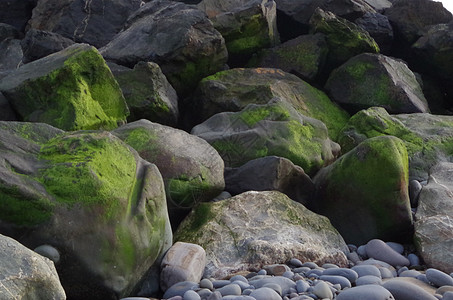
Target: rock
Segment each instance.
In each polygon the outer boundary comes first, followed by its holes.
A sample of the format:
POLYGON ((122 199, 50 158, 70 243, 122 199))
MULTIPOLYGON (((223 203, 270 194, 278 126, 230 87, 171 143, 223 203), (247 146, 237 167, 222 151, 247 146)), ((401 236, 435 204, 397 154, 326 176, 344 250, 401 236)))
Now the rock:
POLYGON ((328 284, 323 281, 319 281, 317 282, 313 289, 313 294, 322 299, 328 298, 326 299, 332 299, 333 297, 332 291, 331 290, 328 284))
POLYGON ((413 253, 409 253, 407 257, 410 262, 410 266, 418 266, 420 265, 420 261, 419 257, 415 254, 413 253))
POLYGON ((33 15, 29 23, 30 27, 36 29, 54 32, 79 43, 87 43, 99 48, 108 43, 122 28, 128 17, 141 6, 141 1, 137 0, 116 0, 110 1, 107 6, 104 2, 94 1, 87 2, 83 0, 68 0, 64 2, 56 0, 46 0, 44 1, 39 1, 33 11, 33 15))
POLYGON ((18 119, 17 115, 16 114, 12 108, 8 100, 4 97, 2 93, 0 91, 0 121, 17 121, 18 119))
POLYGON ((368 242, 366 246, 366 251, 368 257, 383 261, 388 263, 393 266, 408 266, 410 263, 408 259, 397 252, 383 241, 378 239, 373 239, 368 242))
POLYGON ((381 286, 377 285, 368 285, 364 286, 359 286, 351 288, 341 292, 336 298, 338 300, 360 300, 364 299, 371 300, 388 300, 395 299, 389 291, 381 286))
MULTIPOLYGON (((406 270, 399 273, 399 277, 411 277, 416 278, 422 274, 421 272, 414 270, 406 270)), ((402 269, 401 267, 400 271, 402 269)))
POLYGON ((292 199, 303 204, 307 204, 314 191, 314 184, 308 175, 306 175, 302 168, 293 164, 291 161, 285 158, 274 156, 269 156, 256 159, 250 161, 238 168, 225 168, 225 189, 235 196, 243 192, 252 190, 257 191, 276 190, 282 192, 292 199))
POLYGON ((409 184, 409 195, 411 203, 411 207, 415 208, 418 207, 418 200, 420 193, 422 189, 422 186, 418 180, 411 180, 409 184))
POLYGON ((206 263, 206 254, 203 248, 198 245, 180 242, 176 242, 167 252, 163 258, 161 264, 161 274, 160 278, 161 282, 161 289, 165 292, 170 287, 176 283, 186 281, 199 282, 202 277, 206 263))
POLYGON ((313 179, 316 189, 315 198, 316 202, 311 205, 315 211, 329 217, 332 223, 342 235, 348 243, 363 244, 375 237, 389 240, 406 237, 411 228, 412 218, 408 194, 408 167, 407 152, 403 143, 400 139, 388 136, 368 139, 349 152, 342 156, 331 165, 320 170, 313 179))
POLYGON ((294 74, 304 80, 307 80, 311 82, 318 78, 318 76, 325 62, 328 51, 328 49, 324 34, 318 33, 313 35, 308 34, 299 36, 273 48, 264 49, 257 54, 248 64, 249 66, 271 68, 278 68, 286 72, 294 74))
POLYGON ((404 252, 404 247, 401 243, 393 242, 386 242, 387 245, 391 248, 398 253, 402 255, 404 252))
POLYGON ((248 296, 252 297, 257 300, 278 300, 282 299, 280 295, 272 289, 271 289, 267 287, 262 287, 252 291, 252 293, 248 296))
POLYGON ((137 283, 160 255, 170 247, 172 236, 167 210, 163 182, 157 167, 140 158, 136 152, 120 140, 107 132, 85 131, 65 133, 45 124, 9 122, 1 122, 0 180, 0 232, 6 232, 31 249, 44 244, 55 247, 60 253, 60 262, 56 265, 62 285, 70 299, 115 299, 129 294, 137 283))
POLYGON ((6 72, 11 71, 19 67, 22 63, 23 54, 22 49, 20 45, 20 40, 14 39, 6 39, 0 42, 0 72, 6 72))
POLYGON ((415 76, 405 63, 380 54, 370 54, 366 53, 354 57, 349 60, 331 73, 325 87, 332 99, 353 113, 363 109, 375 106, 379 106, 383 107, 390 113, 406 113, 429 112, 428 104, 424 96, 421 88, 415 76))
POLYGON ((238 284, 230 283, 232 284, 228 284, 216 290, 220 292, 222 296, 233 295, 241 295, 241 288, 238 284))
POLYGON ((127 122, 131 122, 143 119, 169 126, 176 126, 179 117, 178 98, 176 92, 170 84, 158 65, 151 62, 139 62, 131 69, 110 63, 109 66, 115 78, 118 82, 121 88, 130 112, 127 122))
POLYGON ((13 0, 9 1, 2 1, 0 4, 0 18, 1 22, 14 26, 18 30, 22 32, 24 31, 28 21, 32 15, 32 11, 38 1, 36 0, 13 0))
MULTIPOLYGON (((225 12, 214 15, 213 11, 208 8, 205 11, 209 16, 215 27, 225 39, 225 44, 227 48, 230 64, 238 64, 238 62, 245 61, 247 57, 261 49, 276 46, 279 42, 279 35, 277 30, 276 17, 276 3, 272 0, 254 0, 245 2, 243 5, 229 9, 225 12)), ((204 0, 197 6, 202 9, 207 6, 223 4, 216 1, 208 0, 204 0)))
POLYGON ((66 299, 66 294, 59 280, 58 274, 52 261, 32 251, 13 239, 0 234, 0 251, 2 255, 0 262, 0 272, 2 275, 0 279, 0 296, 4 299, 66 299))
POLYGON ((227 52, 223 38, 202 11, 179 2, 161 0, 148 2, 132 15, 122 31, 109 43, 99 50, 105 58, 118 64, 131 67, 140 61, 152 61, 158 64, 169 81, 179 94, 183 95, 191 92, 202 78, 221 70, 227 60, 227 52))
POLYGON ((333 284, 340 284, 341 288, 341 289, 350 288, 351 288, 351 282, 346 278, 342 276, 328 275, 322 275, 318 278, 321 280, 329 282, 333 284))
POLYGON ((274 98, 279 98, 293 106, 296 110, 309 117, 318 119, 325 123, 329 131, 329 135, 334 141, 337 134, 347 122, 349 116, 328 98, 324 93, 305 82, 296 76, 277 69, 267 68, 237 68, 220 72, 205 78, 201 81, 191 103, 186 103, 191 112, 193 124, 199 124, 215 114, 222 112, 236 112, 242 110, 249 104, 266 104, 274 98))
POLYGON ((356 284, 356 286, 371 285, 382 285, 382 279, 379 277, 378 277, 371 275, 364 275, 357 279, 356 284))
POLYGON ((289 294, 292 289, 296 288, 296 284, 291 280, 285 277, 279 276, 274 276, 270 277, 267 277, 259 279, 260 278, 257 279, 254 277, 249 280, 250 284, 254 286, 257 289, 267 286, 270 284, 275 284, 279 286, 280 286, 282 295, 284 295, 289 294))
POLYGON ((183 222, 175 234, 175 240, 196 243, 202 246, 206 250, 208 263, 203 277, 222 278, 229 274, 239 271, 271 264, 285 262, 292 258, 323 263, 328 261, 342 266, 346 265, 346 259, 344 251, 348 250, 341 237, 331 226, 327 219, 313 213, 305 208, 302 204, 292 201, 285 195, 275 191, 267 192, 247 192, 223 201, 199 204, 183 222))
POLYGON ((392 1, 386 0, 365 0, 366 4, 367 3, 373 8, 377 11, 380 12, 392 6, 392 1))
POLYGON ((125 121, 128 110, 119 86, 102 58, 95 48, 84 44, 77 44, 41 59, 25 65, 11 73, 0 81, 0 89, 16 111, 24 121, 43 122, 65 130, 92 129, 102 128, 107 129, 116 128, 117 124, 125 121))
POLYGON ((353 271, 357 273, 358 274, 358 278, 365 276, 374 276, 380 278, 381 278, 381 273, 377 266, 372 265, 360 264, 355 266, 354 266, 350 269, 353 271))
POLYGON ((356 279, 357 281, 358 276, 357 272, 351 269, 343 268, 333 268, 331 269, 327 269, 322 272, 322 275, 339 276, 346 278, 350 281, 351 284, 355 283, 356 279))
POLYGON ((4 23, 0 23, 0 41, 2 41, 6 39, 23 39, 23 33, 21 32, 15 27, 11 25, 4 23))
POLYGON ((24 38, 21 42, 21 46, 23 51, 23 63, 27 63, 44 57, 51 54, 62 50, 74 44, 75 42, 56 33, 32 28, 33 29, 28 30, 24 38))
POLYGON ((331 70, 339 66, 351 58, 359 54, 367 52, 374 53, 378 53, 380 50, 378 45, 369 34, 368 32, 357 25, 347 20, 337 16, 331 12, 317 8, 310 19, 310 33, 322 33, 325 35, 329 51, 327 55, 326 65, 324 71, 325 74, 329 74, 331 70))
POLYGON ((60 255, 58 249, 49 245, 41 245, 32 250, 39 254, 45 257, 46 257, 52 261, 56 264, 60 261, 60 255))
POLYGON ((192 290, 189 290, 184 293, 183 298, 185 300, 201 300, 201 299, 200 295, 196 292, 192 290))
POLYGON ((403 140, 408 152, 409 160, 409 175, 411 180, 414 179, 421 181, 428 179, 430 169, 439 162, 448 161, 449 154, 453 149, 453 127, 450 125, 453 120, 451 116, 446 116, 434 115, 426 113, 402 114, 390 116, 383 108, 374 107, 369 109, 360 111, 350 119, 348 125, 343 128, 343 133, 340 133, 338 140, 344 153, 348 151, 366 139, 372 137, 384 135, 391 135, 396 136, 403 140))
POLYGON ((334 160, 338 149, 336 144, 329 139, 327 129, 321 121, 304 116, 289 105, 277 99, 266 105, 259 105, 251 104, 239 112, 230 112, 220 113, 193 128, 191 133, 206 140, 218 151, 228 167, 238 167, 253 159, 268 156, 279 156, 289 159, 296 165, 302 167, 307 174, 313 174, 323 166, 334 160))
POLYGON ((176 296, 184 296, 185 293, 190 290, 193 290, 199 287, 197 283, 189 281, 182 281, 184 282, 179 282, 173 285, 168 289, 166 291, 163 296, 163 299, 169 299, 176 296))
POLYGON ((140 120, 123 126, 111 132, 119 137, 136 150, 146 160, 156 164, 162 175, 166 188, 166 195, 170 214, 173 224, 179 224, 181 217, 187 213, 196 203, 210 200, 219 194, 224 188, 224 180, 223 175, 224 165, 223 161, 215 149, 202 139, 177 129, 151 122, 147 120, 140 120))
POLYGON ((443 7, 442 3, 428 0, 398 0, 391 7, 385 10, 384 15, 387 16, 398 35, 395 39, 402 40, 408 44, 412 44, 420 37, 420 33, 426 26, 444 23, 448 23, 453 19, 451 13, 443 7))
POLYGON ((378 45, 382 53, 390 53, 392 47, 394 36, 393 29, 387 17, 379 13, 367 12, 360 18, 354 21, 355 23, 368 32, 378 45))
POLYGON ((287 265, 283 264, 274 264, 270 265, 267 265, 262 268, 266 271, 266 272, 268 275, 279 276, 283 276, 284 273, 288 271, 290 271, 290 269, 287 265))
POLYGON ((385 282, 382 286, 386 289, 393 295, 395 299, 402 300, 410 300, 414 299, 421 300, 436 300, 437 298, 419 286, 411 282, 396 279, 392 279, 385 282))

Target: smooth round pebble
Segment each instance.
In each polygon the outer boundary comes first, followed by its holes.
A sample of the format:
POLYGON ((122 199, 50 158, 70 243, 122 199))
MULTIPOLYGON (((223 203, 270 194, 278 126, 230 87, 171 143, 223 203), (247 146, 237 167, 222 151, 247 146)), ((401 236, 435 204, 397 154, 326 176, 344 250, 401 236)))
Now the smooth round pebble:
POLYGON ((394 278, 396 274, 392 273, 393 272, 388 269, 389 268, 382 267, 378 267, 379 270, 381 274, 381 278, 383 279, 394 278))
POLYGON ((411 277, 416 278, 423 273, 420 272, 415 270, 406 270, 402 272, 399 275, 399 277, 411 277))
POLYGON ((277 292, 281 297, 282 295, 282 290, 281 286, 275 283, 268 283, 262 286, 265 287, 270 288, 277 292))
POLYGON ((223 300, 256 300, 256 299, 247 295, 241 295, 239 296, 226 296, 221 299, 223 300))
POLYGON ((397 273, 399 277, 401 273, 405 271, 409 270, 408 267, 402 267, 398 269, 397 272, 397 273))
POLYGON ((320 280, 327 281, 333 284, 339 284, 341 289, 348 288, 352 287, 351 286, 351 282, 346 278, 342 276, 330 275, 321 275, 319 278, 320 280))
POLYGON ((387 245, 395 251, 400 254, 403 254, 404 252, 404 246, 402 244, 393 242, 386 242, 387 245))
POLYGON ((209 297, 212 293, 212 291, 208 289, 204 288, 197 291, 197 292, 199 296, 203 299, 205 299, 209 297))
POLYGON ((303 264, 300 260, 296 258, 292 258, 289 262, 289 264, 295 267, 295 268, 302 267, 303 265, 303 264))
POLYGON ((316 263, 312 262, 306 262, 302 264, 302 267, 309 267, 311 269, 315 269, 319 267, 316 263))
POLYGON ((435 286, 438 287, 446 285, 448 285, 452 286, 453 284, 453 278, 449 275, 439 270, 432 268, 428 268, 425 273, 428 280, 430 282, 435 286))
POLYGON ((418 276, 417 275, 416 279, 427 284, 430 284, 429 280, 427 279, 426 274, 422 274, 418 276))
POLYGON ((367 258, 366 245, 362 245, 357 248, 357 253, 363 258, 367 258))
POLYGON ((453 300, 453 291, 447 291, 449 292, 445 292, 442 296, 442 300, 453 300))
POLYGON ((222 299, 222 295, 217 291, 215 291, 206 299, 209 300, 218 300, 222 299))
POLYGON ((331 299, 333 298, 333 294, 331 290, 329 285, 326 282, 322 281, 318 281, 318 283, 314 286, 313 290, 313 294, 322 299, 327 298, 327 299, 331 299))
POLYGON ((366 276, 358 277, 360 278, 355 282, 356 286, 366 285, 369 284, 382 284, 382 279, 378 277, 371 275, 367 275, 366 276))
POLYGON ((370 275, 378 277, 381 277, 381 273, 377 267, 373 265, 366 265, 360 264, 362 265, 357 265, 351 268, 351 269, 357 273, 359 278, 363 276, 370 275))
POLYGON ((307 291, 310 286, 306 281, 302 280, 298 280, 297 282, 296 280, 296 289, 298 293, 303 293, 307 291))
POLYGON ((260 270, 260 272, 259 270, 257 274, 260 275, 267 275, 267 271, 263 269, 260 270))
POLYGON ((248 283, 247 277, 246 279, 243 275, 236 275, 230 278, 230 282, 238 281, 242 281, 248 283))
POLYGON ((249 283, 257 289, 263 287, 265 284, 270 283, 275 283, 281 286, 282 290, 282 294, 285 295, 291 293, 291 290, 296 288, 296 283, 290 279, 280 276, 276 276, 274 277, 270 277, 257 280, 250 280, 249 283))
POLYGON ((167 299, 172 297, 175 296, 183 296, 186 291, 189 290, 193 290, 199 287, 197 283, 189 281, 182 281, 184 282, 179 282, 173 285, 164 292, 163 298, 167 299))
MULTIPOLYGON (((149 300, 149 298, 139 297, 128 297, 124 298, 119 299, 121 300, 149 300)), ((179 297, 181 300, 180 296, 176 296, 179 297)))
POLYGON ((218 291, 223 295, 221 296, 234 295, 241 295, 242 291, 241 287, 237 284, 232 283, 227 285, 226 285, 216 290, 218 291))
POLYGON ((383 284, 382 286, 389 291, 393 295, 395 299, 402 300, 437 300, 437 298, 426 291, 420 287, 414 284, 401 280, 391 279, 383 284))
POLYGON ((287 278, 292 279, 294 275, 295 274, 291 271, 287 271, 283 273, 282 276, 287 278))
POLYGON ((348 260, 349 260, 355 264, 359 263, 361 260, 361 259, 357 253, 358 252, 349 252, 351 253, 347 253, 347 256, 346 254, 348 260))
POLYGON ((225 286, 231 283, 231 281, 229 280, 216 280, 212 282, 214 288, 217 289, 225 286))
POLYGON ((324 270, 318 269, 313 269, 311 270, 307 272, 306 271, 306 276, 309 277, 313 277, 313 275, 315 275, 319 277, 321 274, 322 276, 322 274, 324 270))
POLYGON ((367 286, 360 286, 351 288, 343 291, 339 293, 335 300, 388 300, 395 299, 389 291, 381 286, 377 285, 369 285, 367 286))
POLYGON ((332 269, 327 269, 322 272, 322 275, 328 275, 341 276, 346 278, 352 283, 354 283, 357 279, 359 276, 357 272, 351 269, 343 268, 330 268, 332 269))
POLYGON ((212 281, 206 278, 205 278, 201 280, 199 284, 200 286, 200 288, 205 288, 211 290, 213 290, 213 285, 212 281))
POLYGON ((257 300, 280 300, 282 299, 280 295, 277 292, 270 288, 266 287, 262 287, 253 291, 249 296, 254 298, 257 300))
MULTIPOLYGON (((183 300, 183 297, 178 295, 179 296, 174 296, 170 298, 166 299, 169 300, 183 300)), ((145 299, 150 300, 148 298, 145 299)))
POLYGON ((410 253, 407 257, 410 263, 410 266, 419 266, 420 264, 420 260, 418 256, 416 254, 410 253))
POLYGON ((250 284, 248 282, 244 282, 239 280, 231 282, 238 285, 239 285, 241 289, 242 290, 246 289, 250 287, 250 284))
POLYGON ((55 264, 59 262, 60 260, 60 256, 59 252, 55 247, 48 245, 42 245, 35 248, 34 251, 35 252, 43 256, 48 258, 54 262, 55 264))
POLYGON ((441 286, 443 287, 439 287, 436 291, 436 293, 442 295, 447 292, 453 292, 453 286, 441 286))
POLYGON ((326 263, 322 265, 322 268, 326 269, 335 268, 340 268, 336 265, 331 263, 326 263))
POLYGON ((408 266, 410 263, 408 259, 400 254, 394 250, 388 245, 383 241, 378 239, 374 239, 367 242, 366 248, 367 256, 376 259, 381 260, 388 263, 393 266, 408 266))
POLYGON ((183 296, 183 300, 201 300, 201 299, 200 295, 196 292, 192 290, 189 290, 185 292, 183 296))

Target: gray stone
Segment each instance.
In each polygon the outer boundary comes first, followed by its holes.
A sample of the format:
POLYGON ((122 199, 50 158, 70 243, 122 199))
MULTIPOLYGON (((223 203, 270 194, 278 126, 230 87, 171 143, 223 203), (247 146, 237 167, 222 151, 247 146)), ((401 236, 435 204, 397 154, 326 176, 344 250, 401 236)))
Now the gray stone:
POLYGON ((434 286, 438 287, 445 286, 452 286, 453 284, 453 278, 449 275, 439 270, 432 268, 430 268, 426 270, 426 276, 429 282, 431 282, 434 286))
POLYGON ((390 292, 396 299, 401 300, 411 300, 415 299, 420 300, 436 300, 437 298, 419 286, 413 283, 401 280, 393 279, 385 282, 382 286, 390 292))
POLYGON ((223 298, 221 294, 219 293, 221 292, 215 291, 206 299, 209 300, 219 300, 223 298))
POLYGON ((179 282, 173 285, 169 288, 167 289, 163 295, 163 298, 166 299, 176 296, 180 296, 183 297, 185 293, 189 290, 193 290, 199 287, 198 283, 187 281, 182 281, 184 282, 179 282))
POLYGON ((293 281, 285 277, 279 276, 275 276, 273 277, 269 277, 255 280, 253 279, 250 280, 250 284, 254 286, 254 287, 258 289, 263 287, 268 284, 276 284, 280 286, 281 288, 282 295, 284 295, 289 294, 292 290, 296 288, 296 283, 293 281))
POLYGON ((382 284, 382 280, 381 277, 379 277, 371 275, 365 275, 360 277, 359 277, 356 282, 356 286, 371 285, 369 284, 375 285, 380 285, 382 284))
POLYGON ((161 265, 160 285, 163 292, 176 283, 186 281, 199 282, 202 277, 206 263, 206 254, 203 248, 198 245, 180 242, 176 242, 166 253, 162 260, 161 265))
POLYGON ((350 288, 351 286, 351 282, 346 278, 342 276, 328 275, 321 275, 319 278, 320 280, 327 281, 333 284, 340 284, 341 288, 341 289, 350 288))
POLYGON ((201 300, 201 299, 200 295, 196 292, 192 290, 189 290, 184 293, 183 298, 185 300, 201 300))
POLYGON ((408 259, 400 254, 394 250, 384 242, 378 239, 373 239, 367 243, 366 249, 368 257, 369 257, 386 262, 393 266, 408 266, 410 263, 408 259))
POLYGON ((391 248, 398 253, 402 255, 404 252, 404 246, 402 244, 394 242, 386 242, 387 245, 391 248))
POLYGON ((419 257, 415 254, 413 253, 409 253, 407 257, 410 263, 410 266, 418 266, 420 265, 420 261, 419 257))
POLYGON ((268 287, 262 287, 253 291, 249 296, 252 297, 257 300, 280 300, 282 299, 280 295, 274 290, 268 287))
POLYGON ((267 265, 263 267, 264 271, 265 269, 267 273, 269 275, 279 276, 282 276, 284 272, 290 271, 290 268, 285 264, 273 264, 271 265, 267 265))
POLYGON ((447 291, 449 292, 445 292, 443 295, 442 300, 453 300, 453 291, 447 291))
POLYGON ((64 37, 57 33, 53 32, 47 31, 32 28, 28 30, 24 38, 21 42, 21 46, 23 51, 23 62, 26 63, 39 59, 51 54, 62 50, 70 46, 75 43, 73 40, 64 37))
POLYGON ((222 296, 233 295, 241 295, 242 291, 240 286, 238 284, 233 283, 229 284, 228 284, 216 290, 222 294, 222 296))
POLYGON ((411 203, 411 207, 415 207, 414 208, 418 207, 418 201, 419 195, 422 189, 422 186, 418 180, 411 180, 409 184, 409 195, 411 203))
POLYGON ((66 294, 59 280, 57 272, 52 261, 32 251, 13 239, 0 234, 0 251, 2 254, 0 261, 0 299, 29 299, 33 300, 56 299, 66 299, 66 294))
POLYGON ((318 281, 314 287, 313 289, 313 293, 318 297, 322 299, 326 298, 328 299, 332 299, 333 297, 332 291, 331 290, 328 284, 323 281, 318 281))
POLYGON ((206 288, 210 290, 213 290, 213 285, 212 281, 206 278, 204 278, 200 281, 199 286, 200 284, 200 288, 206 288))
POLYGON ((20 45, 20 40, 14 39, 7 39, 0 41, 0 72, 9 71, 15 70, 22 65, 22 61, 23 55, 22 47, 20 45))
POLYGON ((423 273, 420 272, 415 270, 406 270, 398 274, 399 277, 411 277, 416 278, 423 273))
POLYGON ((379 46, 381 53, 387 54, 391 53, 391 49, 393 45, 394 39, 394 34, 393 29, 387 17, 379 13, 371 12, 367 12, 360 18, 355 20, 355 23, 367 31, 370 35, 376 42, 379 46))
POLYGON ((371 275, 380 278, 381 276, 381 274, 379 270, 376 266, 370 265, 357 265, 353 267, 350 269, 354 271, 357 273, 359 278, 363 276, 371 275))
POLYGON ((310 286, 305 280, 297 280, 296 283, 296 289, 298 293, 303 293, 307 291, 310 286))
POLYGON ((322 275, 330 275, 341 276, 347 278, 350 282, 351 284, 355 283, 355 282, 359 276, 357 272, 351 269, 345 268, 334 268, 332 269, 327 269, 322 272, 322 275))
MULTIPOLYGON (((261 287, 266 287, 271 289, 278 293, 280 297, 281 295, 282 297, 282 288, 279 284, 275 283, 268 283, 264 285, 261 287)), ((287 276, 282 276, 285 277, 287 276)))
POLYGON ((37 247, 33 250, 37 253, 51 260, 56 264, 60 261, 60 254, 58 250, 54 247, 50 245, 42 245, 37 247))
POLYGON ((386 289, 378 285, 368 285, 364 286, 360 286, 351 288, 341 292, 336 298, 338 300, 361 300, 365 299, 370 300, 383 300, 400 299, 398 298, 394 298, 390 292, 386 289))

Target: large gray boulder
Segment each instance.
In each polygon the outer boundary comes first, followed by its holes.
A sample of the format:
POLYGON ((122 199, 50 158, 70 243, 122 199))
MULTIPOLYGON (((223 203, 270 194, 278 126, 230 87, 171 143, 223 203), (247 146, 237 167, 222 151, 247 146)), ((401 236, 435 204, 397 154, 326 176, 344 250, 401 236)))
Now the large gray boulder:
POLYGON ((453 163, 449 162, 443 162, 431 168, 428 184, 424 186, 419 197, 419 204, 416 215, 415 230, 415 243, 420 254, 427 266, 441 270, 448 273, 453 272, 453 253, 447 249, 452 249, 453 245, 453 226, 450 221, 453 215, 453 184, 452 180, 453 176, 453 163))
POLYGON ((102 1, 66 0, 65 1, 53 0, 38 1, 38 5, 34 8, 32 17, 29 22, 30 27, 35 29, 49 31, 57 33, 78 43, 87 43, 99 48, 106 44, 120 31, 130 15, 141 7, 141 0, 110 0, 107 4, 102 1))
POLYGON ((314 211, 328 217, 348 243, 359 245, 364 244, 374 238, 386 240, 406 240, 411 229, 412 219, 408 190, 408 161, 406 148, 403 141, 395 137, 388 136, 367 139, 349 152, 343 155, 331 165, 319 171, 313 179, 316 189, 314 200, 312 204, 314 211))
POLYGON ((338 145, 329 139, 326 126, 320 121, 303 115, 286 103, 277 99, 265 105, 250 104, 238 113, 227 112, 217 114, 192 129, 192 133, 206 140, 219 152, 227 167, 238 167, 253 159, 272 155, 279 156, 289 159, 295 164, 303 168, 307 174, 313 174, 323 166, 328 164, 334 160, 339 151, 338 145))
POLYGON ((198 244, 205 249, 207 257, 207 265, 205 270, 204 277, 210 277, 221 278, 238 271, 260 268, 265 265, 280 263, 285 263, 292 258, 297 258, 303 261, 313 261, 319 264, 329 262, 344 266, 348 263, 345 254, 347 247, 342 238, 332 226, 328 219, 310 211, 301 204, 291 200, 285 195, 276 191, 266 192, 247 192, 226 200, 217 202, 203 203, 196 207, 188 217, 180 226, 175 234, 175 240, 189 242, 198 244))
POLYGON ((171 246, 172 238, 162 178, 156 166, 142 159, 134 150, 110 133, 101 131, 85 131, 65 133, 46 124, 7 122, 0 122, 0 232, 6 233, 31 249, 43 245, 50 245, 59 251, 61 259, 56 266, 61 280, 69 299, 115 299, 128 295, 157 258, 171 246))
POLYGON ((57 299, 62 300, 66 299, 66 294, 61 284, 53 262, 49 259, 42 256, 24 246, 15 240, 9 237, 0 234, 0 251, 2 254, 0 260, 0 299, 19 299, 36 300, 57 299))
POLYGON ((126 120, 128 110, 120 88, 99 52, 94 47, 84 44, 76 44, 63 50, 30 63, 26 64, 12 72, 0 81, 0 90, 9 101, 23 121, 47 123, 64 130, 107 129, 113 129, 126 120))
POLYGON ((383 107, 390 113, 406 113, 429 112, 428 103, 414 74, 405 63, 383 55, 364 53, 352 58, 331 73, 325 87, 332 99, 350 111, 354 112, 374 106, 379 106, 383 107))
POLYGON ((222 70, 227 60, 227 52, 224 40, 218 31, 214 29, 212 23, 207 17, 205 13, 194 7, 179 2, 160 0, 148 2, 132 15, 122 31, 109 43, 99 50, 105 58, 118 64, 132 67, 140 61, 152 61, 158 64, 167 78, 178 93, 185 94, 189 93, 203 77, 210 75, 218 71, 222 70))
POLYGON ((25 36, 21 41, 21 45, 23 52, 23 63, 27 63, 44 57, 51 54, 62 50, 70 46, 75 43, 73 40, 64 37, 58 33, 30 28, 32 29, 28 30, 25 36))

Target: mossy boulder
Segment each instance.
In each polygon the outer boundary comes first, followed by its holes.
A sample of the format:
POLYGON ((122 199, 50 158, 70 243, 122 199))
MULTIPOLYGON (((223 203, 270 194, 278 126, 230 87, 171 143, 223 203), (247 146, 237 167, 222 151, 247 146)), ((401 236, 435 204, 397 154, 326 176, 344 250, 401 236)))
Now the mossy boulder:
POLYGON ((320 33, 312 35, 311 34, 303 35, 285 42, 278 46, 260 51, 258 54, 249 61, 248 66, 274 68, 278 68, 286 72, 294 74, 303 79, 311 82, 317 79, 320 71, 325 63, 328 51, 327 43, 323 34, 320 33))
POLYGON ((179 224, 183 215, 187 214, 196 203, 211 200, 223 190, 225 185, 223 176, 224 166, 223 161, 215 149, 204 140, 181 130, 176 129, 145 120, 140 120, 120 127, 112 132, 136 150, 144 159, 157 165, 162 175, 166 188, 167 200, 171 219, 174 224, 179 224))
POLYGON ((158 65, 152 62, 140 62, 135 65, 133 69, 111 63, 108 64, 121 88, 131 114, 127 117, 128 123, 142 119, 147 119, 151 121, 171 126, 176 126, 179 116, 178 101, 178 97, 175 90, 170 84, 158 65))
POLYGON ((303 168, 307 174, 312 175, 323 166, 328 164, 334 160, 339 151, 338 145, 329 139, 326 126, 321 121, 302 115, 292 107, 284 102, 275 100, 263 105, 250 104, 239 112, 227 112, 217 114, 201 124, 194 127, 191 133, 208 141, 220 154, 228 167, 238 167, 253 159, 272 155, 279 156, 289 159, 295 164, 303 168))
POLYGON ((332 70, 356 55, 367 52, 372 53, 378 53, 380 50, 377 44, 367 31, 355 24, 343 18, 337 16, 331 12, 317 8, 310 19, 310 33, 322 33, 326 36, 329 52, 328 52, 326 65, 324 73, 328 74, 332 70))
POLYGON ((352 117, 339 136, 338 141, 344 153, 350 150, 357 145, 368 138, 385 135, 390 135, 395 136, 404 141, 409 155, 409 170, 410 178, 422 181, 428 179, 429 172, 430 168, 442 161, 449 161, 449 157, 453 156, 453 116, 448 116, 434 115, 426 113, 421 113, 389 115, 384 108, 374 107, 359 112, 352 117))
POLYGON ((335 227, 348 243, 359 245, 364 244, 374 238, 386 240, 406 241, 410 235, 412 222, 412 218, 408 193, 408 159, 406 147, 403 141, 393 136, 383 136, 366 140, 340 158, 331 165, 319 171, 313 179, 316 188, 315 199, 312 205, 315 212, 327 216, 335 227))
POLYGON ((292 258, 297 258, 303 261, 312 261, 322 264, 328 262, 343 266, 347 265, 346 253, 347 247, 343 239, 332 226, 328 219, 312 212, 299 203, 292 200, 282 193, 275 191, 259 192, 251 191, 236 196, 232 198, 217 202, 202 203, 196 207, 180 226, 175 234, 175 240, 198 244, 205 249, 207 257, 207 265, 205 269, 204 277, 222 278, 238 271, 261 268, 265 265, 280 263, 285 263, 292 258))
POLYGON ((312 118, 318 119, 325 123, 329 131, 329 135, 334 141, 337 134, 347 122, 349 115, 329 99, 326 94, 292 74, 287 73, 279 69, 267 68, 237 68, 219 72, 202 80, 199 85, 193 101, 189 103, 194 123, 198 124, 217 113, 224 112, 236 112, 241 110, 249 104, 265 104, 276 97, 291 105, 301 113, 312 118))
POLYGON ((129 112, 120 88, 99 52, 94 47, 84 44, 76 44, 63 50, 18 68, 0 81, 0 90, 9 101, 22 120, 26 121, 46 123, 64 130, 109 129, 116 128, 118 123, 124 122, 129 112))
POLYGON ((107 60, 129 67, 132 67, 140 61, 151 61, 158 64, 167 78, 179 95, 186 95, 191 93, 201 79, 223 69, 228 55, 224 40, 208 18, 205 13, 195 7, 176 1, 159 0, 147 2, 131 16, 122 31, 116 35, 110 43, 99 50, 107 60))
POLYGON ((65 133, 44 124, 1 122, 1 144, 0 220, 0 230, 17 239, 31 249, 44 244, 51 245, 60 252, 61 259, 56 268, 69 299, 113 299, 128 295, 153 263, 171 245, 172 235, 168 217, 163 181, 157 167, 140 158, 136 152, 110 133, 102 131, 85 131, 65 133))
POLYGON ((379 54, 363 53, 352 58, 331 73, 325 86, 325 88, 332 99, 350 112, 354 113, 360 110, 375 106, 379 106, 383 107, 390 113, 406 113, 429 112, 428 103, 414 74, 404 62, 379 54))

